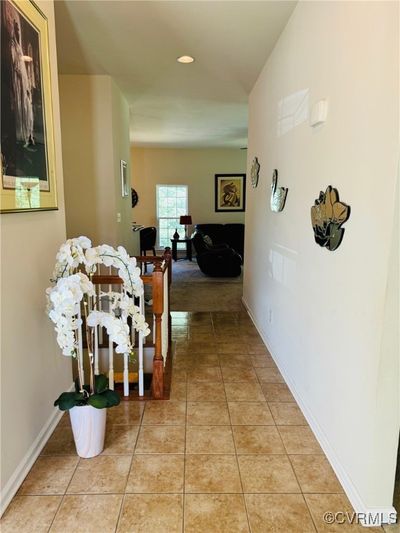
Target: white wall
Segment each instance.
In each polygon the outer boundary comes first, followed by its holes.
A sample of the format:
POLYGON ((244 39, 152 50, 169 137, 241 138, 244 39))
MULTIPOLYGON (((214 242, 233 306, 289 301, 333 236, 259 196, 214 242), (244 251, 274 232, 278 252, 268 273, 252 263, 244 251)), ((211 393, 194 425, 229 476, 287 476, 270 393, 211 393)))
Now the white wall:
POLYGON ((246 151, 237 149, 180 149, 132 148, 131 152, 132 170, 132 187, 138 192, 139 200, 137 205, 132 211, 133 220, 146 226, 157 226, 156 209, 156 184, 188 184, 188 197, 189 213, 192 217, 193 224, 204 223, 244 223, 244 213, 227 213, 215 212, 214 187, 214 175, 218 173, 246 173, 246 151))
POLYGON ((131 254, 138 253, 131 227, 131 196, 121 198, 120 159, 130 162, 129 125, 129 109, 126 101, 110 76, 100 75, 63 75, 59 77, 60 89, 61 127, 62 125, 67 236, 87 235, 96 244, 124 245, 131 254), (117 222, 117 213, 121 213, 121 222, 117 222))
POLYGON ((51 68, 53 109, 55 131, 56 173, 59 211, 6 214, 1 216, 1 453, 1 469, 2 511, 22 480, 26 461, 32 460, 43 442, 40 438, 58 410, 53 407, 53 402, 61 392, 68 389, 72 385, 71 360, 61 355, 55 340, 55 333, 45 311, 46 306, 45 291, 52 273, 56 253, 60 244, 65 240, 65 222, 58 86, 53 3, 49 1, 38 1, 38 5, 48 18, 51 68))
POLYGON ((297 6, 250 95, 248 169, 255 154, 261 162, 260 183, 255 191, 248 186, 246 219, 244 299, 270 349, 328 454, 353 504, 360 510, 391 507, 399 430, 398 311, 398 265, 390 264, 390 258, 398 257, 398 228, 394 233, 394 204, 399 142, 399 109, 398 4, 394 2, 301 2, 297 6), (330 252, 315 245, 310 219, 310 208, 320 191, 330 185, 338 188, 341 199, 352 207, 343 242, 338 250, 330 252), (269 190, 273 168, 279 169, 280 186, 290 187, 285 210, 277 214, 269 210, 269 190), (306 121, 309 105, 323 98, 329 99, 329 116, 325 125, 313 130, 306 121))

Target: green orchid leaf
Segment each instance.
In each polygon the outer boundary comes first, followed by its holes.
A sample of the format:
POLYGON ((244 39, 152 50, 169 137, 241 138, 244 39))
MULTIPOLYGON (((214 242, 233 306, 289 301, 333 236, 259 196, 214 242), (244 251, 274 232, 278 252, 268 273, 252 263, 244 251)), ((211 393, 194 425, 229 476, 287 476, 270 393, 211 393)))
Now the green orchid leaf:
POLYGON ((100 374, 95 376, 95 392, 99 394, 103 392, 108 389, 108 379, 104 374, 100 374))
POLYGON ((92 406, 98 409, 102 409, 107 407, 108 406, 108 402, 106 397, 105 397, 104 393, 100 394, 95 394, 89 397, 87 403, 92 406))
POLYGON ((112 390, 108 389, 102 393, 102 397, 103 395, 107 400, 107 407, 112 407, 120 404, 120 397, 118 393, 112 390))
MULTIPOLYGON (((75 386, 75 391, 78 393, 80 393, 79 382, 79 378, 77 377, 74 382, 75 386)), ((90 393, 90 387, 87 383, 87 385, 84 385, 83 388, 85 390, 89 393, 90 393)))
POLYGON ((83 394, 74 392, 63 392, 59 397, 54 403, 55 406, 58 406, 60 410, 65 411, 70 409, 78 405, 80 405, 84 402, 85 398, 84 398, 83 394))

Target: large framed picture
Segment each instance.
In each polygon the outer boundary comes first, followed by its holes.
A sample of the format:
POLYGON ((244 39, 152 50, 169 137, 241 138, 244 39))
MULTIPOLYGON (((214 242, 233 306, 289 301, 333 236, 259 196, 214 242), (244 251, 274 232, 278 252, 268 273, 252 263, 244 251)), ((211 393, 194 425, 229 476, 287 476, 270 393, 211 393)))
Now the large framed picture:
POLYGON ((1 213, 57 209, 57 198, 55 168, 55 156, 51 88, 48 33, 48 23, 45 16, 34 3, 28 0, 1 0, 1 174, 0 209, 1 213))
POLYGON ((215 174, 215 212, 226 212, 245 211, 246 176, 246 174, 215 174))

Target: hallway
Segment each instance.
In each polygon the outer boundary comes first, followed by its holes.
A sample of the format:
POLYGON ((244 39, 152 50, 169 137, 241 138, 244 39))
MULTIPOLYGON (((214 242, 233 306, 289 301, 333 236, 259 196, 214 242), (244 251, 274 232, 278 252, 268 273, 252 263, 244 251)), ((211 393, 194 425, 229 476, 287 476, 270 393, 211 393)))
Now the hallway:
MULTIPOLYGON (((105 449, 101 456, 87 460, 76 457, 68 415, 64 417, 32 469, 1 522, 2 533, 36 531, 65 532, 79 530, 87 532, 184 533, 258 533, 272 531, 290 533, 366 531, 360 526, 340 525, 328 526, 322 519, 324 512, 353 511, 337 479, 246 312, 173 312, 173 336, 176 341, 171 398, 170 402, 124 402, 108 411, 108 426, 105 449)), ((371 533, 383 529, 371 528, 371 533)))

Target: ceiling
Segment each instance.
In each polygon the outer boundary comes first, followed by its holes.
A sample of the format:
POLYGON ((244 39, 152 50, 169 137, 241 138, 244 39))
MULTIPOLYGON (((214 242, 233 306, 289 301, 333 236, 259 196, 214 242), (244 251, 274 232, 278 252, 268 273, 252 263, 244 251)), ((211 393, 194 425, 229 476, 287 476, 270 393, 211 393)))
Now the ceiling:
POLYGON ((247 145, 247 102, 249 93, 296 4, 294 1, 159 1, 57 0, 56 5, 57 42, 60 74, 106 74, 112 76, 130 105, 130 137, 133 144, 139 146, 179 147, 242 147, 247 145), (187 65, 177 63, 176 58, 184 54, 195 56, 195 62, 187 65))

